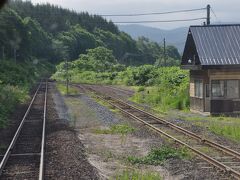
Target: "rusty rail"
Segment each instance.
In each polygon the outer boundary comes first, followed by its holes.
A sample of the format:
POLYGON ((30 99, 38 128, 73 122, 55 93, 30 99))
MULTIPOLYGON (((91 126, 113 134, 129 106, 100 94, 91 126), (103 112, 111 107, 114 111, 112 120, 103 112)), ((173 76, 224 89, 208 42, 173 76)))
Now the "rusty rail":
POLYGON ((48 88, 48 82, 46 79, 46 87, 45 87, 46 89, 44 99, 44 107, 43 122, 42 135, 41 150, 40 166, 39 171, 39 180, 43 180, 44 178, 44 165, 45 149, 45 139, 46 123, 47 106, 47 102, 48 88))
MULTIPOLYGON (((11 154, 14 147, 23 128, 25 122, 27 118, 35 100, 43 83, 42 81, 41 81, 29 105, 27 110, 24 115, 23 119, 21 121, 20 125, 19 125, 15 134, 2 160, 0 164, 0 176, 1 176, 11 154)), ((47 109, 46 110, 47 104, 47 91, 48 83, 46 80, 46 87, 44 105, 44 115, 43 124, 41 149, 40 158, 39 178, 39 180, 43 180, 44 179, 43 174, 44 176, 44 154, 45 136, 46 117, 46 113, 47 109)), ((34 153, 33 154, 34 156, 34 153)))
POLYGON ((120 104, 128 108, 128 109, 132 109, 137 111, 152 118, 162 124, 166 125, 171 128, 186 135, 195 139, 208 146, 215 148, 220 151, 224 153, 234 157, 240 160, 240 153, 215 142, 206 139, 194 133, 174 124, 168 121, 158 117, 150 113, 140 109, 123 101, 119 99, 114 98, 110 96, 104 96, 95 90, 89 87, 85 88, 86 87, 82 87, 85 89, 89 89, 89 91, 97 93, 96 94, 97 98, 98 98, 108 103, 112 106, 118 109, 123 113, 129 116, 134 119, 139 121, 146 125, 150 128, 156 132, 165 136, 173 140, 179 144, 189 149, 195 153, 198 156, 206 161, 210 164, 230 174, 237 179, 240 179, 240 172, 239 172, 215 159, 198 150, 191 146, 172 136, 156 127, 142 119, 129 112, 125 110, 116 104, 120 104))

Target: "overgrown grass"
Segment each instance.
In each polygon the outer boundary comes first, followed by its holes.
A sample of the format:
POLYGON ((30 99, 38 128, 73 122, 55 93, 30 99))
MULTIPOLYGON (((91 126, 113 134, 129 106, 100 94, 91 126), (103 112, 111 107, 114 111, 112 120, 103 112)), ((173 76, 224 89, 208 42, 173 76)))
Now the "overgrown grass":
POLYGON ((152 172, 143 172, 136 170, 126 170, 121 173, 116 175, 116 178, 113 179, 120 180, 162 180, 162 178, 158 173, 152 172))
MULTIPOLYGON (((57 88, 62 95, 66 95, 67 93, 67 89, 66 85, 61 83, 57 83, 57 88)), ((71 86, 69 86, 68 91, 68 95, 75 95, 79 94, 79 93, 78 89, 71 86)))
POLYGON ((36 81, 38 79, 43 76, 46 76, 52 69, 52 67, 49 63, 45 62, 39 62, 38 64, 34 64, 30 62, 14 63, 13 61, 9 60, 3 60, 1 61, 0 62, 0 128, 5 128, 8 124, 8 118, 9 114, 13 111, 15 106, 18 104, 25 102, 28 98, 28 93, 30 88, 36 81))
POLYGON ((216 134, 238 142, 240 141, 240 120, 239 118, 229 117, 219 116, 221 117, 214 117, 208 116, 210 117, 196 116, 192 116, 188 117, 184 117, 185 121, 186 120, 192 121, 198 125, 208 128, 208 129, 216 134))
POLYGON ((179 91, 175 90, 174 91, 176 92, 174 92, 166 87, 162 86, 155 86, 151 87, 147 87, 143 88, 144 87, 139 87, 138 91, 135 94, 131 99, 133 101, 139 103, 146 104, 150 105, 153 109, 157 111, 157 112, 164 113, 171 109, 173 109, 184 110, 189 108, 189 104, 188 91, 179 89, 179 91))
POLYGON ((156 148, 152 149, 146 156, 142 157, 134 157, 132 156, 128 157, 128 162, 130 162, 132 164, 141 164, 156 165, 160 165, 166 160, 172 158, 186 158, 190 156, 190 155, 187 149, 183 148, 174 148, 167 146, 162 146, 164 147, 156 148))
MULTIPOLYGON (((69 74, 70 72, 72 78, 72 82, 81 83, 107 84, 124 85, 138 87, 137 91, 132 100, 138 103, 145 103, 150 105, 157 110, 162 112, 166 112, 170 109, 176 109, 183 110, 189 108, 189 97, 188 92, 189 80, 189 76, 188 71, 181 70, 179 67, 159 67, 148 65, 141 66, 137 67, 130 67, 120 70, 122 71, 104 72, 98 72, 97 68, 95 71, 83 70, 80 71, 75 64, 77 62, 72 62, 72 65, 69 74)), ((64 80, 64 71, 63 67, 59 64, 58 71, 52 77, 53 79, 60 80, 64 80)))
POLYGON ((3 128, 7 126, 8 125, 8 121, 7 121, 9 113, 12 112, 13 108, 19 103, 23 103, 24 102, 29 98, 27 89, 23 88, 22 89, 17 86, 3 85, 0 84, 0 128, 3 128))
POLYGON ((134 128, 128 124, 116 124, 118 125, 113 125, 108 129, 96 129, 95 128, 94 133, 99 134, 117 134, 126 135, 131 133, 135 131, 135 128, 134 128))

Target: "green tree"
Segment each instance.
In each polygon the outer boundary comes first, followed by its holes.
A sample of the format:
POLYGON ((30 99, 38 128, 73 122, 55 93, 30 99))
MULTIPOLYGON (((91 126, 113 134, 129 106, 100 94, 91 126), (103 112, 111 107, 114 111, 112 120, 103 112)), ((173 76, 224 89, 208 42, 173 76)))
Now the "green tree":
POLYGON ((83 54, 86 53, 87 49, 90 49, 96 47, 96 41, 93 35, 82 28, 78 25, 72 27, 70 31, 59 34, 57 39, 63 43, 63 45, 67 47, 68 57, 72 60, 77 59, 79 55, 79 54, 83 54))

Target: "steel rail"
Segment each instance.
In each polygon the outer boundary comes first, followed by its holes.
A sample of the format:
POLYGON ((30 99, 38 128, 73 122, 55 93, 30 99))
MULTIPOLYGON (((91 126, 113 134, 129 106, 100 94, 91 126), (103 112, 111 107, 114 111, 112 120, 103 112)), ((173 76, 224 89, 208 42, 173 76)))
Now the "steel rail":
MULTIPOLYGON (((208 145, 211 147, 217 148, 217 149, 222 151, 240 160, 240 153, 215 142, 208 140, 192 132, 185 129, 170 122, 154 115, 150 113, 138 108, 133 105, 130 105, 130 104, 123 101, 119 99, 108 96, 108 98, 110 98, 114 100, 115 101, 117 101, 122 104, 136 110, 149 116, 159 122, 164 124, 172 128, 185 134, 186 135, 190 136, 200 141, 204 144, 208 145)), ((92 89, 95 93, 99 93, 98 92, 92 89)))
POLYGON ((43 126, 42 135, 41 150, 41 157, 40 161, 39 174, 39 180, 43 180, 44 178, 44 165, 45 149, 45 141, 46 137, 45 139, 46 125, 46 121, 47 107, 47 103, 48 87, 48 80, 46 80, 46 84, 45 88, 46 88, 45 92, 44 103, 44 111, 43 126))
POLYGON ((8 160, 10 155, 11 155, 11 151, 12 151, 18 138, 24 124, 26 120, 26 118, 28 115, 32 107, 33 103, 34 102, 37 95, 41 86, 42 86, 42 81, 41 81, 32 99, 24 116, 14 136, 5 154, 4 155, 4 156, 0 164, 0 175, 1 177, 4 168, 8 160))
POLYGON ((228 166, 227 166, 211 157, 207 155, 185 143, 170 135, 156 127, 147 122, 140 118, 136 116, 131 113, 130 113, 118 106, 102 97, 97 95, 98 98, 108 103, 114 107, 118 109, 125 114, 126 114, 134 119, 135 119, 141 122, 160 134, 162 134, 167 137, 174 140, 174 141, 191 150, 197 155, 206 161, 214 166, 219 168, 224 171, 231 174, 231 175, 237 179, 240 179, 240 172, 237 171, 228 166))
POLYGON ((192 137, 196 139, 201 141, 204 144, 215 148, 225 153, 235 157, 239 159, 239 153, 226 147, 211 141, 202 138, 196 134, 191 132, 176 125, 172 123, 162 119, 156 116, 144 111, 121 100, 108 96, 100 96, 99 93, 91 88, 87 88, 91 91, 96 93, 97 98, 98 98, 108 103, 114 107, 118 109, 125 114, 126 114, 134 119, 139 121, 146 125, 150 128, 157 132, 157 133, 162 134, 167 137, 184 146, 191 150, 197 155, 209 163, 218 168, 224 171, 229 173, 234 177, 238 179, 240 179, 240 172, 239 172, 228 166, 203 153, 202 152, 179 140, 163 131, 149 123, 131 113, 130 113, 112 102, 109 101, 112 100, 116 103, 117 102, 123 105, 131 108, 147 115, 156 120, 171 127, 176 130, 183 132, 184 134, 192 137))
POLYGON ((217 149, 222 151, 240 160, 240 153, 215 142, 208 140, 192 132, 185 129, 170 122, 154 115, 150 113, 140 109, 123 101, 119 99, 114 98, 110 97, 115 101, 117 101, 124 105, 136 110, 147 115, 151 117, 157 121, 161 122, 166 125, 178 131, 180 131, 187 135, 192 137, 200 141, 204 144, 206 144, 212 147, 217 148, 217 149))

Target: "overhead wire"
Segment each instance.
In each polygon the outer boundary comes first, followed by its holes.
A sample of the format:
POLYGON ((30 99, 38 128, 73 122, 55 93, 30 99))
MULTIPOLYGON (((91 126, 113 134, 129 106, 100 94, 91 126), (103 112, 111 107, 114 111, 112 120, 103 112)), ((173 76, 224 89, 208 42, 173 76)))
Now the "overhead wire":
POLYGON ((194 21, 199 20, 206 19, 206 17, 199 17, 201 18, 186 19, 180 19, 166 20, 162 20, 146 21, 115 21, 117 22, 113 21, 113 23, 118 24, 122 24, 129 23, 133 24, 137 23, 135 24, 140 23, 164 23, 177 22, 190 21, 194 21))
POLYGON ((219 23, 221 22, 219 18, 217 16, 212 7, 211 6, 211 11, 216 19, 219 23))
POLYGON ((101 15, 100 13, 100 16, 109 17, 114 17, 129 16, 141 16, 156 15, 170 14, 177 13, 181 13, 188 12, 197 11, 206 10, 205 6, 204 8, 193 9, 181 10, 172 11, 160 12, 145 13, 129 14, 103 14, 101 15))

